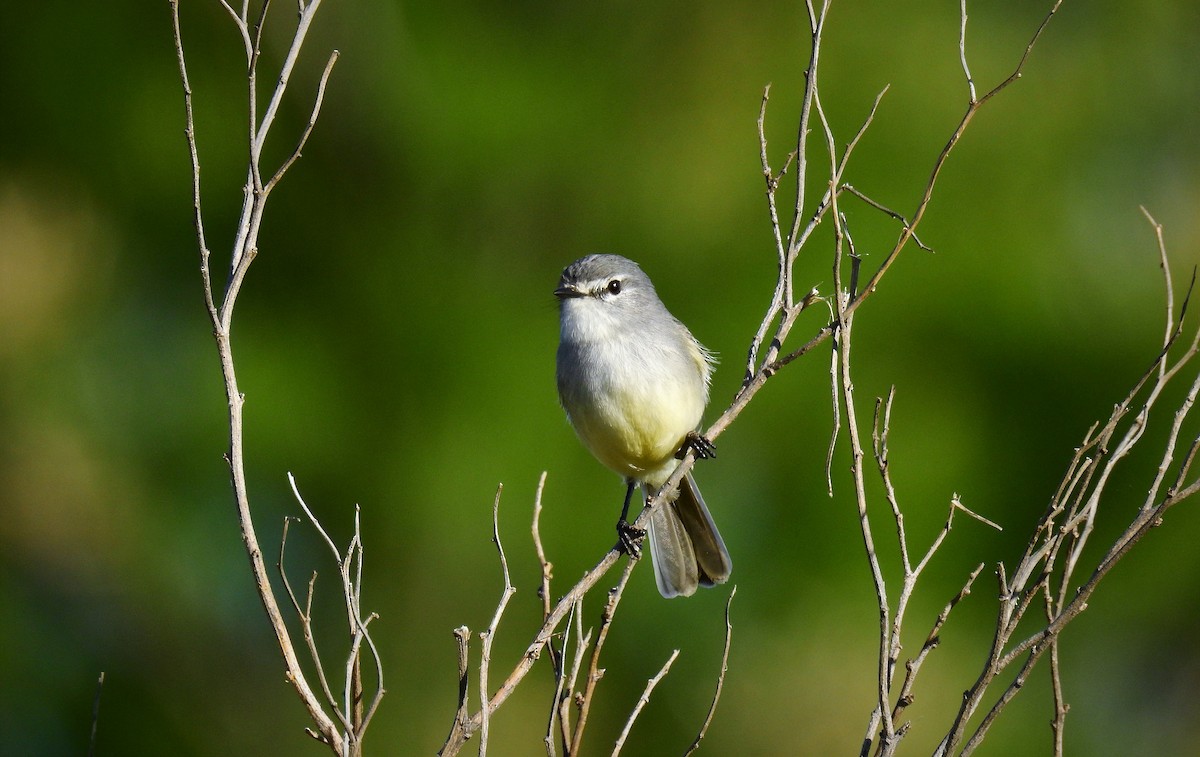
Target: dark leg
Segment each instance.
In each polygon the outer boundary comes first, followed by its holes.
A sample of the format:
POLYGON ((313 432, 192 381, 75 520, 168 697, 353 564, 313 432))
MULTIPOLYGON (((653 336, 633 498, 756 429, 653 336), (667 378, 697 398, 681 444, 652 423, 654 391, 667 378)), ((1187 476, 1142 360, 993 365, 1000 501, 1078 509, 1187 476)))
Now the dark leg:
POLYGON ((696 459, 708 459, 716 457, 716 453, 715 444, 710 440, 697 432, 693 431, 687 434, 681 447, 675 456, 678 459, 683 459, 689 450, 694 451, 696 459))
POLYGON ((629 507, 636 483, 630 480, 627 484, 627 490, 624 500, 620 518, 616 526, 620 544, 624 551, 633 558, 640 558, 641 552, 641 542, 646 533, 644 529, 636 528, 627 521, 629 507))

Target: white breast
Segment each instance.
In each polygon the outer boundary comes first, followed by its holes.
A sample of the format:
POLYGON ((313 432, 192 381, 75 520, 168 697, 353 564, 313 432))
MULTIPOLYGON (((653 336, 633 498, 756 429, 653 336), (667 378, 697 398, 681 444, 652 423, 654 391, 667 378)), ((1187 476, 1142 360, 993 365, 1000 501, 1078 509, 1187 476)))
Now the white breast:
POLYGON ((608 302, 586 297, 564 302, 559 360, 559 390, 566 411, 581 440, 603 464, 625 477, 659 486, 675 467, 674 456, 687 433, 697 428, 707 401, 708 363, 696 342, 681 324, 664 312, 665 318, 640 319, 631 330, 627 313, 621 313, 608 302))

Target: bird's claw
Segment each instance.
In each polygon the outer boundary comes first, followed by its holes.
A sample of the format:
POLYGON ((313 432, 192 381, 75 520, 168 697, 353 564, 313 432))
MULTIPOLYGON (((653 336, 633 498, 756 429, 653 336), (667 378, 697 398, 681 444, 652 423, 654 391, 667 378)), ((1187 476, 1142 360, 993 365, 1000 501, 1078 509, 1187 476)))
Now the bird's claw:
POLYGON ((716 457, 716 451, 715 444, 706 437, 694 431, 687 434, 679 450, 675 456, 678 459, 683 459, 689 450, 693 450, 697 459, 708 459, 716 457))
POLYGON ((619 537, 619 544, 624 552, 634 559, 639 559, 641 556, 641 543, 646 535, 646 530, 634 526, 622 518, 617 523, 616 529, 619 537))

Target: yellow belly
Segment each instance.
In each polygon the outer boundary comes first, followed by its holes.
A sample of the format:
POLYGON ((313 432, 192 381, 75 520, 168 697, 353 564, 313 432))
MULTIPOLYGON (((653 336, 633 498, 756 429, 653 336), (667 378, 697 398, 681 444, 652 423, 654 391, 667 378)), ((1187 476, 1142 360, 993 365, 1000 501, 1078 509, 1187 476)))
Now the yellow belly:
POLYGON ((674 387, 669 393, 659 391, 617 392, 602 398, 584 412, 580 407, 571 412, 571 421, 584 444, 605 465, 624 477, 659 485, 674 469, 674 456, 682 444, 686 434, 697 427, 703 411, 703 398, 698 391, 694 398, 687 396, 694 393, 674 387))

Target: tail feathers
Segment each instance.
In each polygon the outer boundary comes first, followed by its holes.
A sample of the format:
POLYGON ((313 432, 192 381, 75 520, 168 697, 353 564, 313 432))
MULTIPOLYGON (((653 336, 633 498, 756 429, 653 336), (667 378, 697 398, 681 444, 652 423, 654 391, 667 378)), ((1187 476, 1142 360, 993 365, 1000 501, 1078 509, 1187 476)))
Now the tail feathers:
POLYGON ((688 474, 682 483, 675 500, 665 502, 651 514, 649 531, 651 554, 657 586, 664 597, 691 596, 699 585, 710 586, 725 582, 731 573, 732 563, 728 552, 692 476, 688 474))
POLYGON ((671 502, 665 502, 651 514, 648 530, 652 562, 657 585, 662 597, 689 596, 694 593, 698 585, 698 568, 691 541, 671 502))
POLYGON ((699 571, 699 581, 701 585, 710 586, 726 582, 731 573, 732 567, 731 559, 722 538, 690 473, 684 478, 679 497, 675 503, 675 508, 692 542, 699 571))

